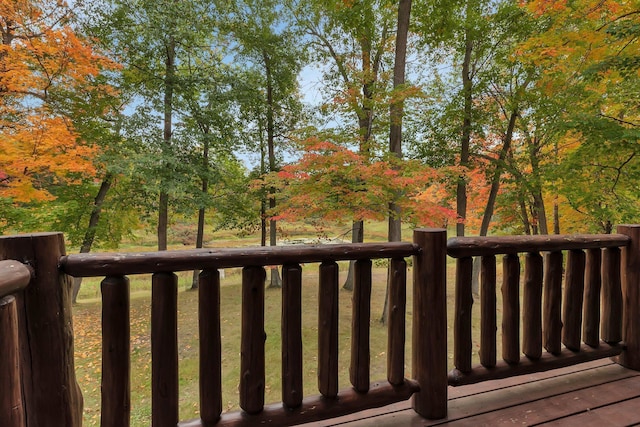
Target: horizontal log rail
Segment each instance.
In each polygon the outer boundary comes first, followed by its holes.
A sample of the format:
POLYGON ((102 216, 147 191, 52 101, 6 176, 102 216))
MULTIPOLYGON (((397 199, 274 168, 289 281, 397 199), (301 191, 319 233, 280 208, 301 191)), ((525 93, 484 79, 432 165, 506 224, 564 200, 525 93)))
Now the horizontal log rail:
POLYGON ((31 279, 33 270, 27 266, 17 261, 11 260, 0 261, 0 298, 6 297, 27 287, 31 279))
MULTIPOLYGON (((622 277, 629 272, 621 267, 621 248, 627 259, 632 239, 631 232, 638 230, 637 226, 619 226, 619 234, 601 235, 510 236, 500 237, 461 237, 449 239, 446 253, 456 261, 454 333, 454 369, 448 374, 448 383, 455 386, 558 368, 601 358, 624 355, 628 347, 622 328, 623 296, 622 277), (473 257, 480 257, 480 343, 479 354, 480 364, 473 366, 472 308, 474 301, 472 291, 473 257), (502 323, 498 329, 496 299, 496 255, 503 255, 502 294, 502 323), (497 338, 502 338, 502 361, 497 360, 497 338), (521 276, 521 263, 524 259, 524 274, 521 276)), ((634 293, 639 284, 627 288, 634 293)))
POLYGON ((77 277, 105 277, 101 285, 103 300, 103 372, 109 372, 102 380, 101 426, 129 426, 130 388, 129 274, 152 274, 151 354, 152 362, 152 426, 175 426, 178 421, 177 280, 175 272, 199 269, 200 419, 181 422, 181 426, 201 426, 256 425, 265 421, 275 425, 288 425, 330 418, 393 403, 416 396, 414 406, 417 412, 427 417, 438 418, 446 415, 446 357, 433 342, 442 342, 446 333, 445 288, 446 231, 416 230, 415 243, 380 243, 213 249, 136 253, 111 253, 68 255, 60 258, 59 267, 62 272, 77 277), (242 286, 239 396, 241 411, 236 413, 222 413, 221 341, 220 322, 220 268, 242 267, 242 286), (265 266, 282 265, 282 402, 265 406, 265 345, 264 316, 265 266), (302 263, 318 263, 319 284, 318 331, 318 396, 303 397, 303 370, 301 309, 302 263), (386 380, 370 382, 370 311, 373 259, 388 259, 390 263, 389 313, 386 380), (355 261, 351 342, 350 388, 338 390, 338 307, 338 261, 355 261), (414 354, 413 379, 407 379, 405 372, 406 276, 407 265, 404 258, 413 256, 417 281, 423 286, 414 285, 414 310, 430 314, 427 320, 414 320, 414 354), (431 322, 439 317, 437 335, 426 339, 431 322), (438 389, 437 399, 420 390, 438 389), (431 239, 440 242, 436 253, 430 245, 431 239), (438 363, 440 375, 433 375, 435 359, 438 363), (434 314, 431 308, 434 302, 441 308, 434 314))

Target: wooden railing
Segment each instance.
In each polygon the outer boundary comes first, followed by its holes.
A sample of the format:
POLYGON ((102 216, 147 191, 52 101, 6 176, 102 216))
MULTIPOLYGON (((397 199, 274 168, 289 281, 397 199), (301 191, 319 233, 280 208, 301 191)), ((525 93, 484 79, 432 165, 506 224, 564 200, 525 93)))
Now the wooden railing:
POLYGON ((619 355, 619 364, 640 371, 640 226, 619 226, 616 235, 456 238, 447 243, 445 230, 415 229, 413 243, 360 244, 117 254, 65 255, 61 233, 0 237, 0 260, 14 259, 29 267, 29 285, 23 289, 28 276, 22 266, 18 277, 5 271, 8 263, 0 261, 0 354, 2 371, 0 425, 13 427, 82 426, 82 397, 75 379, 70 276, 102 276, 103 316, 102 397, 101 426, 130 426, 130 335, 128 274, 152 273, 151 355, 152 359, 152 425, 182 427, 236 425, 289 425, 334 417, 411 398, 414 411, 426 418, 444 418, 447 413, 447 387, 555 368, 599 358, 619 355), (200 382, 200 419, 178 423, 177 277, 174 272, 201 269, 199 290, 200 382), (242 267, 242 323, 240 373, 240 412, 222 413, 221 388, 220 279, 218 270, 229 267, 242 267), (264 266, 283 265, 282 314, 282 402, 265 405, 264 266), (387 379, 371 382, 369 333, 372 259, 390 259, 390 302, 387 379), (303 397, 301 314, 302 263, 319 263, 318 396, 303 397), (350 389, 338 390, 338 273, 337 260, 355 260, 351 343, 350 389), (480 365, 472 367, 471 282, 473 255, 482 259, 480 365), (457 259, 454 323, 454 370, 447 376, 446 254, 457 259), (413 256, 413 290, 411 375, 404 373, 407 256, 413 256), (502 361, 497 361, 497 332, 496 255, 503 255, 502 361), (524 255, 524 280, 520 280, 520 255, 524 255), (19 357, 4 348, 16 350, 16 317, 19 357), (16 385, 19 368, 21 391, 16 385))
POLYGON ((637 323, 637 319, 629 321, 623 336, 623 289, 626 295, 625 313, 629 319, 637 315, 638 275, 638 256, 637 247, 638 227, 621 225, 615 235, 533 236, 466 238, 453 238, 448 241, 448 255, 456 259, 454 336, 454 370, 449 373, 449 384, 460 385, 553 369, 601 358, 622 355, 622 363, 638 369, 636 350, 638 337, 630 333, 637 323), (472 366, 472 257, 481 257, 479 366, 472 366), (496 255, 504 255, 502 277, 502 361, 497 360, 496 255), (519 254, 524 254, 524 275, 521 286, 519 254), (621 277, 626 277, 628 285, 622 288, 621 277), (566 263, 563 267, 563 250, 567 252, 566 263), (520 308, 522 298, 522 314, 520 308))
POLYGON ((446 343, 444 355, 440 350, 439 344, 446 342, 445 253, 446 234, 444 230, 415 230, 415 243, 354 244, 315 246, 277 247, 142 253, 69 255, 60 260, 61 271, 76 277, 105 277, 101 284, 103 303, 103 364, 102 395, 101 426, 129 426, 130 389, 129 287, 126 275, 152 273, 151 353, 152 365, 152 426, 175 426, 178 421, 177 271, 202 270, 199 279, 200 419, 184 422, 182 426, 251 425, 267 422, 279 426, 331 418, 408 399, 415 394, 414 409, 425 417, 438 418, 446 415, 446 343), (242 267, 242 321, 239 393, 241 412, 222 414, 220 306, 220 268, 242 267), (282 315, 282 402, 265 406, 265 349, 264 308, 265 266, 283 265, 282 315), (372 259, 390 259, 390 302, 387 379, 370 382, 370 304, 372 280, 372 259), (319 263, 318 352, 318 396, 304 397, 301 321, 302 263, 319 263), (351 341, 350 388, 338 391, 338 261, 355 260, 351 341), (406 256, 415 261, 413 344, 413 379, 405 378, 406 256))

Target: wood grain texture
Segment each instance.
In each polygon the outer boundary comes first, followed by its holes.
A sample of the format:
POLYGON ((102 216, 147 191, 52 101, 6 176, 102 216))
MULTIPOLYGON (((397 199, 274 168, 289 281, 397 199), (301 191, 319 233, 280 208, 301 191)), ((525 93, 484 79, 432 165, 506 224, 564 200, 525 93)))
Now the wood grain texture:
POLYGON ((249 266, 242 269, 242 315, 240 384, 239 388, 240 400, 240 407, 249 414, 259 413, 263 409, 264 403, 265 379, 265 346, 266 336, 264 326, 264 300, 266 272, 262 267, 249 266))
POLYGON ((592 235, 555 235, 513 236, 483 237, 457 237, 449 239, 447 246, 448 255, 456 258, 504 254, 512 254, 534 252, 553 252, 567 250, 575 250, 624 246, 628 244, 629 237, 622 234, 594 234, 592 235))
POLYGON ((319 267, 319 299, 318 330, 318 387, 320 394, 327 398, 337 398, 338 388, 338 309, 339 305, 338 296, 339 285, 338 280, 339 269, 336 262, 323 262, 319 267))
POLYGON ((388 242, 384 243, 375 243, 315 245, 275 246, 240 248, 200 249, 173 251, 126 253, 93 253, 68 255, 60 259, 60 268, 66 273, 76 277, 96 277, 112 275, 125 275, 171 271, 186 271, 198 269, 242 267, 249 265, 263 266, 270 265, 283 265, 289 263, 311 263, 327 261, 392 258, 405 257, 415 255, 419 249, 415 244, 402 242, 388 242))
POLYGON ((610 344, 614 344, 622 341, 622 313, 623 309, 621 283, 621 252, 619 248, 608 248, 603 251, 602 276, 602 315, 601 334, 602 340, 610 344))
POLYGON ((203 270, 198 277, 198 295, 199 343, 200 348, 199 371, 200 416, 204 423, 214 423, 219 419, 222 412, 222 357, 220 305, 220 274, 218 270, 203 270))
POLYGON ((456 259, 455 293, 454 324, 454 364, 457 369, 463 372, 467 372, 471 370, 472 360, 472 315, 473 297, 472 292, 473 259, 469 257, 456 259))
POLYGON ((480 363, 485 367, 490 368, 496 365, 497 357, 497 349, 496 340, 497 324, 496 317, 497 313, 496 290, 496 259, 494 255, 482 257, 481 262, 481 326, 480 363))
POLYGON ((390 263, 390 278, 388 332, 387 378, 390 384, 397 386, 402 384, 404 380, 405 349, 406 333, 406 276, 407 262, 403 259, 392 259, 390 263))
POLYGON ((177 328, 177 287, 178 277, 172 273, 155 273, 152 277, 151 326, 151 351, 152 373, 151 383, 152 397, 152 427, 165 427, 174 426, 178 421, 178 361, 177 328))
POLYGON ((20 370, 17 311, 15 298, 11 296, 0 298, 0 421, 0 426, 13 427, 25 427, 25 417, 24 408, 22 400, 22 388, 20 380, 20 370))
POLYGON ((82 422, 82 395, 76 380, 74 354, 71 292, 72 284, 69 276, 61 273, 58 268, 60 259, 65 254, 64 239, 62 233, 35 233, 25 235, 0 237, 0 260, 14 259, 31 267, 33 271, 29 286, 15 295, 17 304, 19 332, 23 395, 27 427, 42 427, 79 427, 82 422))
POLYGON ((629 245, 622 248, 621 258, 622 272, 622 290, 624 306, 623 311, 624 315, 623 320, 623 340, 626 345, 626 350, 621 354, 620 363, 624 366, 631 369, 640 370, 640 225, 621 225, 617 227, 617 232, 631 237, 629 245))
POLYGON ((520 263, 518 255, 508 255, 503 258, 503 275, 502 294, 503 300, 502 331, 502 357, 505 362, 511 364, 517 364, 520 359, 520 263))
POLYGON ((585 279, 583 313, 583 342, 588 345, 594 347, 598 345, 600 340, 600 319, 601 297, 601 288, 602 284, 601 273, 602 253, 602 249, 589 249, 586 254, 585 279))
POLYGON ((446 297, 446 229, 415 229, 414 234, 414 241, 421 249, 420 253, 414 257, 413 325, 412 330, 412 359, 413 377, 420 385, 420 390, 413 399, 412 408, 425 418, 436 419, 447 417, 447 320, 446 297))
POLYGON ((130 307, 129 294, 130 290, 128 278, 121 276, 111 276, 106 278, 101 282, 102 304, 102 353, 101 414, 101 427, 125 427, 130 425, 130 307))
POLYGON ((569 349, 575 351, 579 351, 581 343, 582 307, 584 295, 585 253, 579 250, 573 250, 568 252, 565 282, 565 292, 563 306, 563 322, 562 343, 569 349))
POLYGON ((544 294, 543 309, 543 345, 546 350, 553 354, 559 354, 562 349, 562 289, 563 267, 563 256, 562 252, 550 252, 545 257, 545 262, 544 285, 543 290, 544 294))
POLYGON ((303 394, 302 315, 302 268, 297 264, 283 265, 282 309, 281 330, 282 338, 282 398, 284 405, 288 408, 297 408, 302 404, 303 394))
POLYGON ((351 348, 350 381, 356 391, 363 393, 367 392, 369 388, 370 376, 370 311, 372 279, 371 273, 372 263, 370 260, 357 260, 354 265, 354 287, 352 297, 352 317, 351 348))
POLYGON ((523 353, 531 359, 537 359, 541 357, 542 351, 542 297, 543 275, 543 263, 542 256, 538 253, 528 253, 525 258, 525 273, 523 295, 523 353))

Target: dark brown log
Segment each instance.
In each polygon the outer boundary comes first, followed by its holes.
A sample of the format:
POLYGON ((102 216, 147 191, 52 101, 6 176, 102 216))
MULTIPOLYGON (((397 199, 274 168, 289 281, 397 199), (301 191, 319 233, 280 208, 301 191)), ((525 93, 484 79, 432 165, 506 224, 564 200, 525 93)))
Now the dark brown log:
POLYGON ((496 303, 496 260, 495 256, 487 256, 481 258, 481 333, 480 356, 480 363, 484 366, 488 368, 495 366, 497 357, 496 333, 497 329, 496 313, 497 308, 496 303))
POLYGON ((546 255, 546 265, 544 281, 543 330, 543 341, 544 347, 549 353, 558 354, 562 351, 562 344, 561 340, 562 334, 562 288, 563 266, 563 256, 562 252, 551 252, 546 255))
POLYGON ((309 245, 274 247, 261 247, 214 249, 197 249, 173 251, 130 253, 73 254, 63 257, 60 261, 62 271, 73 276, 92 277, 102 277, 110 275, 124 275, 170 271, 188 271, 198 269, 242 267, 248 265, 264 266, 269 265, 281 265, 289 263, 308 263, 344 260, 398 258, 415 255, 419 250, 416 245, 404 242, 345 244, 327 245, 309 245))
POLYGON ((602 249, 591 249, 587 251, 585 271, 584 308, 583 306, 583 342, 588 345, 594 347, 599 346, 600 338, 599 334, 600 330, 601 283, 602 285, 601 277, 602 249))
POLYGON ((203 270, 198 277, 198 294, 199 341, 200 349, 199 371, 200 399, 200 416, 204 423, 215 423, 220 417, 222 410, 221 334, 220 301, 220 275, 218 270, 203 270))
POLYGON ((264 404, 265 378, 265 346, 266 336, 264 328, 264 304, 266 271, 261 267, 248 266, 242 269, 242 326, 241 349, 241 373, 239 390, 240 398, 240 407, 249 414, 254 414, 262 411, 264 404))
POLYGON ((602 340, 610 344, 614 344, 622 341, 622 309, 621 270, 621 257, 619 248, 608 248, 603 251, 602 278, 602 321, 601 330, 602 340))
POLYGON ((565 282, 565 292, 563 306, 563 323, 562 342, 569 350, 576 351, 580 350, 581 340, 582 308, 584 289, 585 261, 585 252, 578 250, 573 250, 568 252, 565 282))
POLYGON ((8 427, 25 427, 25 419, 24 408, 22 400, 22 389, 20 379, 20 366, 18 332, 18 324, 16 302, 14 296, 7 296, 0 299, 0 397, 0 425, 8 427))
POLYGON ((101 283, 102 303, 102 370, 101 427, 124 427, 130 425, 130 322, 129 281, 127 277, 106 277, 101 283))
POLYGON ((21 370, 22 370, 23 402, 27 416, 26 425, 36 427, 51 426, 80 427, 82 422, 82 395, 76 381, 74 357, 71 293, 71 279, 58 271, 59 260, 65 253, 63 234, 59 233, 39 233, 26 235, 0 237, 0 260, 16 259, 32 267, 34 271, 32 280, 24 291, 16 294, 19 330, 21 370))
POLYGON ((370 306, 372 281, 371 272, 372 262, 369 260, 357 260, 354 265, 354 283, 352 309, 352 328, 351 351, 350 380, 355 390, 362 393, 367 392, 369 388, 370 376, 370 306))
POLYGON ((178 421, 178 359, 177 336, 177 276, 172 273, 155 273, 152 278, 151 326, 152 390, 152 427, 174 426, 178 421))
POLYGON ((628 244, 629 237, 619 234, 596 234, 592 235, 544 235, 522 236, 476 237, 458 237, 449 239, 447 246, 448 255, 458 258, 477 256, 541 252, 553 252, 565 250, 574 250, 624 246, 628 244))
POLYGON ((28 285, 31 278, 31 269, 25 265, 17 261, 11 260, 0 261, 0 298, 7 296, 25 288, 28 285))
POLYGON ((625 351, 621 354, 620 363, 625 367, 636 370, 640 370, 640 225, 621 225, 617 227, 617 232, 631 237, 629 245, 622 248, 621 260, 622 272, 622 289, 624 306, 623 311, 623 340, 626 345, 625 351))
POLYGON ((404 381, 405 346, 406 334, 405 330, 406 320, 406 262, 402 259, 392 259, 390 265, 389 315, 388 324, 388 337, 387 376, 389 383, 395 386, 401 385, 404 381))
POLYGON ((457 259, 456 266, 455 292, 454 325, 454 364, 457 369, 463 372, 470 372, 472 364, 472 311, 473 300, 472 289, 472 279, 473 259, 469 257, 457 259))
POLYGON ((319 267, 319 294, 318 337, 318 390, 325 398, 336 398, 338 391, 338 308, 339 304, 338 297, 338 278, 339 272, 338 265, 334 262, 323 262, 319 267))
POLYGON ((447 320, 446 297, 446 229, 415 229, 414 234, 414 241, 421 249, 420 253, 414 257, 414 282, 412 344, 412 359, 413 377, 420 385, 420 391, 415 395, 412 405, 414 410, 425 418, 439 419, 447 416, 447 320))
POLYGON ((529 359, 537 359, 541 357, 542 351, 542 296, 543 274, 543 263, 542 256, 537 252, 527 254, 525 260, 525 273, 523 295, 523 352, 529 359))
POLYGON ((515 364, 519 362, 520 358, 520 275, 520 263, 518 255, 508 255, 503 258, 503 282, 502 286, 503 304, 502 329, 502 357, 505 362, 511 364, 515 364))
MULTIPOLYGON (((313 396, 304 399, 301 406, 292 410, 284 407, 279 403, 266 406, 263 411, 255 415, 249 415, 240 411, 224 414, 216 427, 252 427, 262 425, 269 425, 281 427, 310 423, 339 417, 361 411, 380 407, 409 399, 413 393, 417 392, 420 388, 416 381, 407 379, 401 386, 393 386, 386 382, 371 383, 369 392, 365 394, 359 393, 352 388, 341 390, 334 399, 329 399, 322 396, 313 396)), ((181 422, 178 427, 210 427, 199 419, 181 422)))
POLYGON ((283 280, 282 297, 282 326, 282 399, 285 406, 290 409, 298 407, 302 404, 303 396, 302 328, 302 298, 301 294, 302 280, 302 270, 299 264, 283 266, 282 271, 283 280))
POLYGON ((538 359, 530 359, 524 358, 518 365, 511 365, 504 362, 499 362, 496 367, 489 369, 479 365, 467 374, 454 370, 450 372, 448 377, 450 386, 459 386, 478 383, 485 381, 501 379, 509 377, 547 371, 587 362, 594 360, 613 357, 618 355, 623 351, 623 346, 611 346, 603 342, 596 348, 582 345, 578 353, 564 348, 557 356, 546 352, 538 359))

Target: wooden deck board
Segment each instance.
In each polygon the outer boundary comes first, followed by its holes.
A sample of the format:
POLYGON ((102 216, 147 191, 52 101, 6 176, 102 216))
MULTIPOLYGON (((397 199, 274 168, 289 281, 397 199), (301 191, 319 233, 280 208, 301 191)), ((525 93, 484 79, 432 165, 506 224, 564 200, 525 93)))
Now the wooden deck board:
POLYGON ((380 427, 403 426, 495 426, 512 425, 597 426, 620 426, 640 423, 640 372, 628 370, 608 360, 600 360, 553 371, 528 375, 449 389, 449 411, 447 419, 430 421, 417 416, 410 407, 410 402, 404 402, 343 417, 313 424, 318 427, 340 426, 345 427, 358 427, 371 426, 380 427))

